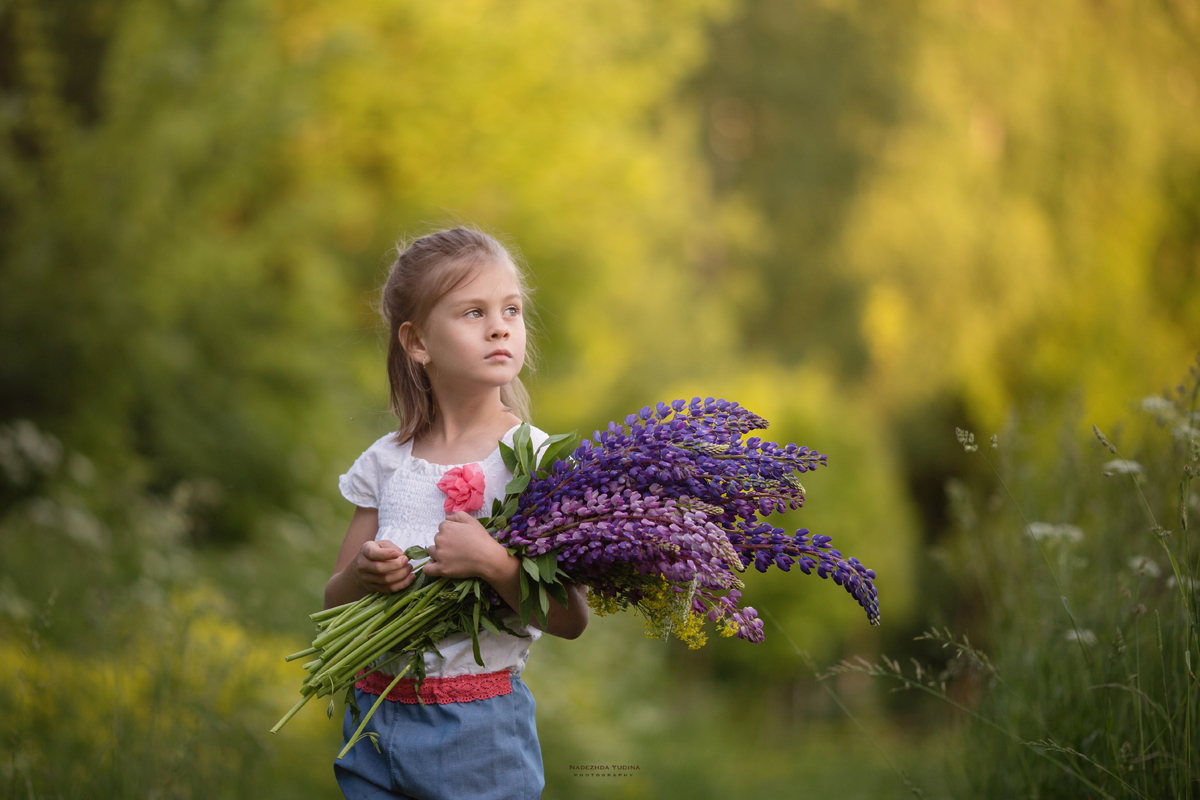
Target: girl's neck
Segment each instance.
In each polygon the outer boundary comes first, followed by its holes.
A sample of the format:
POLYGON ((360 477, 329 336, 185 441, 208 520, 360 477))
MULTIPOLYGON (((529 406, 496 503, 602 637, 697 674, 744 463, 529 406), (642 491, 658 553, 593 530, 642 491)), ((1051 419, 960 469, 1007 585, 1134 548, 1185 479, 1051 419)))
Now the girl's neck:
POLYGON ((521 422, 501 403, 499 387, 485 394, 466 397, 438 398, 437 411, 427 432, 413 442, 413 455, 434 463, 465 463, 485 457, 495 449, 497 441, 511 428, 521 422))

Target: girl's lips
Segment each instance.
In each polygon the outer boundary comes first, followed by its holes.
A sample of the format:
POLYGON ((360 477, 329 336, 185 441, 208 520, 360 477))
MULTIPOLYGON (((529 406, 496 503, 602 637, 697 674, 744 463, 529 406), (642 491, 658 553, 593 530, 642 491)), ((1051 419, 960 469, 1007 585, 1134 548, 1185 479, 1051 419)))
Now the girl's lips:
POLYGON ((487 355, 485 358, 489 360, 493 359, 502 358, 512 358, 511 354, 507 351, 497 351, 487 355))

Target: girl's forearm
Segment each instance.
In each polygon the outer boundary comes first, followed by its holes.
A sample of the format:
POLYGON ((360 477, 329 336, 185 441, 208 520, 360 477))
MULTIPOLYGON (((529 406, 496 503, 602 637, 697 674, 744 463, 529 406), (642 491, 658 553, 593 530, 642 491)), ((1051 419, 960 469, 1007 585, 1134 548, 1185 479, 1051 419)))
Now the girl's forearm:
POLYGON ((354 570, 353 560, 344 570, 335 573, 326 584, 324 596, 324 607, 327 609, 355 601, 370 593, 368 589, 360 582, 354 570))
MULTIPOLYGON (((567 584, 568 606, 564 607, 552 598, 550 599, 545 632, 566 639, 577 639, 588 625, 589 610, 581 588, 574 584, 567 584)), ((502 550, 503 555, 490 564, 482 576, 514 611, 518 610, 520 601, 520 559, 502 550)), ((530 620, 530 626, 538 627, 536 614, 530 620)))

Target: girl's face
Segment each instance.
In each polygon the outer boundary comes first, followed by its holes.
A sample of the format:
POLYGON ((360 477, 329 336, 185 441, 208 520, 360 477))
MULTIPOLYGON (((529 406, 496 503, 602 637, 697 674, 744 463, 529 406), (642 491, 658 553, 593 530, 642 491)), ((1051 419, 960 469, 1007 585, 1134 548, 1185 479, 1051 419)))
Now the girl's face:
POLYGON ((506 262, 487 261, 479 265, 467 280, 444 296, 433 309, 424 327, 423 347, 409 349, 418 360, 426 357, 429 374, 438 381, 499 387, 510 383, 519 373, 524 362, 526 339, 522 299, 515 269, 506 262))

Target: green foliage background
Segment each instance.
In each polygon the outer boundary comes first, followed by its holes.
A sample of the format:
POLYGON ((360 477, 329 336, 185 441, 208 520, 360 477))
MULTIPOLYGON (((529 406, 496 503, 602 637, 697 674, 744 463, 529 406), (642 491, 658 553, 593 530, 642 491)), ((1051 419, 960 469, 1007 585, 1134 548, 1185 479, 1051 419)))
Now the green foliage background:
MULTIPOLYGON (((529 374, 540 428, 589 431, 650 402, 694 395, 731 397, 773 421, 768 437, 828 451, 831 466, 806 478, 808 505, 782 521, 825 533, 879 571, 885 628, 875 632, 834 586, 795 574, 758 575, 746 594, 778 619, 761 647, 714 639, 700 652, 641 638, 637 619, 596 619, 579 642, 541 641, 526 676, 537 697, 550 796, 777 796, 785 785, 821 796, 901 794, 905 788, 816 686, 783 632, 823 664, 849 653, 905 652, 926 622, 985 625, 980 600, 927 550, 956 536, 946 519, 945 479, 981 480, 950 435, 955 424, 996 431, 1015 408, 1051 433, 1070 416, 1069 437, 1123 418, 1130 400, 1172 383, 1200 345, 1200 17, 1193 3, 890 2, 747 0, 415 3, 408 0, 4 0, 0 5, 0 616, 5 742, 0 777, 13 796, 324 796, 335 790, 327 762, 339 731, 317 713, 279 738, 262 734, 288 701, 296 676, 273 660, 304 638, 349 515, 335 477, 388 427, 380 329, 371 306, 395 241, 464 219, 501 234, 521 252, 534 277, 543 361, 529 374), (572 780, 568 763, 640 764, 632 779, 572 780), (65 760, 95 763, 97 779, 81 785, 55 767, 65 760), (64 687, 83 682, 91 699, 64 702, 64 687)), ((847 675, 837 687, 886 750, 936 788, 942 728, 931 707, 885 695, 847 675)), ((1032 434, 1027 456, 1039 464, 1061 449, 1056 433, 1032 434)))

